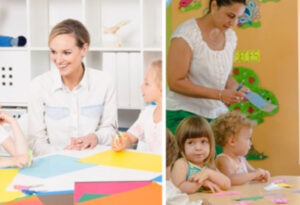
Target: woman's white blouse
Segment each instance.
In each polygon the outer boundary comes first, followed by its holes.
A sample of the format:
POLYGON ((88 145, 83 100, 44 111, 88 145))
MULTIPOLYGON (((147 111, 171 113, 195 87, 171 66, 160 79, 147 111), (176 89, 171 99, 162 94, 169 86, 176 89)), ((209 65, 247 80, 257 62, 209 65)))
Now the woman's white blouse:
MULTIPOLYGON (((228 78, 231 73, 235 48, 237 39, 235 33, 232 29, 228 29, 225 34, 226 41, 224 49, 219 51, 210 49, 207 44, 202 38, 201 31, 197 23, 196 19, 189 19, 177 27, 171 38, 182 38, 189 46, 192 52, 192 58, 187 78, 189 80, 195 84, 205 87, 219 89, 224 89, 228 78)), ((224 113, 229 109, 221 102, 222 101, 209 99, 190 97, 168 90, 167 97, 167 110, 182 110, 194 113, 204 117, 213 119, 224 113)))
POLYGON ((116 92, 113 80, 103 72, 96 69, 86 68, 81 82, 71 91, 63 84, 59 72, 55 69, 47 72, 35 78, 31 83, 29 92, 30 94, 28 105, 29 123, 28 129, 30 140, 30 145, 34 151, 35 155, 43 155, 57 150, 61 150, 66 146, 70 144, 70 137, 81 137, 93 133, 97 134, 99 144, 110 145, 115 132, 112 126, 117 120, 117 111, 116 92))

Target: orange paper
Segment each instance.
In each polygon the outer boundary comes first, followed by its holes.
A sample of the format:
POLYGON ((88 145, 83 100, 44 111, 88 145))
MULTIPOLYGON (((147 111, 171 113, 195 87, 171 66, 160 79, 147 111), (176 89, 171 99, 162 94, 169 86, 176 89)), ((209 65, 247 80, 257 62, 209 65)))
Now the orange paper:
POLYGON ((146 186, 126 192, 123 192, 118 194, 112 195, 102 198, 100 198, 80 203, 78 204, 81 205, 85 205, 104 204, 117 205, 124 204, 125 201, 127 203, 125 204, 136 205, 157 205, 162 204, 162 190, 161 186, 155 183, 151 183, 150 185, 146 186))

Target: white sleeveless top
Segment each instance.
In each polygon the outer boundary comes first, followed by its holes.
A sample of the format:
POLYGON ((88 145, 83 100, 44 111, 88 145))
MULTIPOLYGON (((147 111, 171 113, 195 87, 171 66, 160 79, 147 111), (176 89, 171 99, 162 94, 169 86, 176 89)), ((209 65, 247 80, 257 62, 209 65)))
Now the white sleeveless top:
POLYGON ((241 174, 248 173, 247 164, 245 157, 242 157, 242 156, 238 158, 238 162, 226 154, 224 153, 222 153, 217 156, 218 159, 221 156, 223 156, 227 158, 230 162, 230 166, 232 167, 232 174, 241 174))
MULTIPOLYGON (((189 46, 193 54, 188 74, 186 78, 195 84, 205 87, 217 89, 224 89, 227 80, 232 71, 234 53, 236 46, 237 39, 235 33, 232 29, 228 29, 225 33, 226 40, 224 49, 219 51, 210 49, 207 44, 202 38, 201 30, 200 29, 195 18, 192 18, 184 22, 176 28, 171 38, 182 38, 189 46)), ((172 91, 168 88, 167 99, 167 110, 182 110, 194 113, 207 118, 215 119, 220 115, 228 111, 227 107, 222 102, 218 100, 190 97, 172 91)))

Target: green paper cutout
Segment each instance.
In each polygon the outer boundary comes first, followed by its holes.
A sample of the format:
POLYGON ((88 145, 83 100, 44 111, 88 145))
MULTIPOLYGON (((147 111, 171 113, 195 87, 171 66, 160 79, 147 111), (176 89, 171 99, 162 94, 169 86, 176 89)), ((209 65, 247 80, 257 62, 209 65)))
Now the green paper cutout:
MULTIPOLYGON (((251 69, 244 67, 234 67, 232 74, 233 78, 239 83, 243 82, 243 85, 247 87, 252 91, 258 94, 267 101, 267 102, 276 106, 277 107, 270 112, 266 112, 258 108, 249 102, 242 102, 230 105, 228 110, 236 110, 241 112, 246 115, 249 119, 254 121, 258 124, 264 123, 264 117, 270 116, 276 114, 279 110, 279 103, 276 97, 272 92, 265 89, 259 87, 260 83, 260 80, 257 74, 251 69)), ((262 160, 267 158, 268 156, 263 153, 258 152, 253 145, 252 146, 247 155, 247 160, 262 160)))
POLYGON ((245 201, 250 200, 254 201, 265 198, 262 196, 252 196, 250 197, 244 197, 236 199, 233 200, 236 201, 245 201))
POLYGON ((108 194, 85 194, 87 193, 83 194, 80 198, 77 203, 88 201, 90 200, 104 197, 109 196, 108 194))
POLYGON ((276 106, 277 107, 270 112, 266 112, 262 110, 259 109, 255 106, 249 102, 242 102, 230 105, 228 110, 236 110, 241 112, 244 114, 250 119, 254 121, 258 124, 260 124, 264 122, 264 117, 273 115, 277 113, 279 109, 279 105, 278 101, 276 97, 272 92, 265 89, 259 87, 260 80, 259 79, 258 75, 252 70, 248 68, 244 67, 234 67, 233 70, 232 75, 235 80, 239 83, 243 82, 244 86, 248 87, 250 90, 258 94, 268 102, 276 106))
POLYGON ((272 1, 273 2, 279 2, 281 0, 257 0, 261 3, 265 3, 270 2, 272 1))
POLYGON ((202 5, 199 1, 199 3, 192 3, 186 7, 182 7, 179 9, 183 12, 187 12, 191 10, 192 10, 196 9, 194 10, 199 9, 203 6, 202 5))
POLYGON ((261 22, 259 21, 255 22, 250 23, 252 24, 247 23, 240 26, 238 28, 244 29, 252 27, 255 28, 259 28, 261 26, 261 22))

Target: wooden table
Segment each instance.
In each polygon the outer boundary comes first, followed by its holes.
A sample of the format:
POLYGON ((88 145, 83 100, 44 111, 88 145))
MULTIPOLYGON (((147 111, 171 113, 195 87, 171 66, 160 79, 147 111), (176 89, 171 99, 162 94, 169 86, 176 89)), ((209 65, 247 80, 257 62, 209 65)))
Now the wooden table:
POLYGON ((252 201, 251 205, 261 205, 276 204, 270 200, 276 195, 284 197, 284 198, 288 199, 288 205, 300 205, 300 180, 300 176, 277 176, 271 178, 270 182, 266 183, 253 183, 241 186, 234 186, 227 191, 240 191, 241 193, 240 195, 222 196, 213 196, 209 193, 199 193, 191 194, 189 198, 193 201, 199 199, 203 199, 207 200, 210 204, 215 205, 228 205, 237 203, 237 201, 232 200, 243 197, 259 196, 263 196, 265 198, 254 201, 252 201), (288 184, 292 185, 292 188, 285 188, 278 190, 268 191, 264 190, 264 187, 269 184, 276 179, 288 179, 288 184), (294 193, 298 189, 299 193, 294 193))

